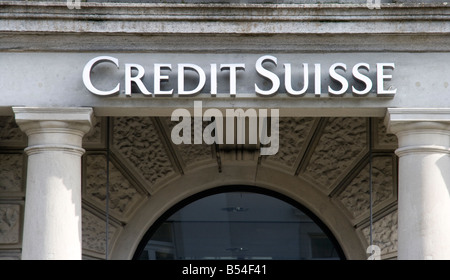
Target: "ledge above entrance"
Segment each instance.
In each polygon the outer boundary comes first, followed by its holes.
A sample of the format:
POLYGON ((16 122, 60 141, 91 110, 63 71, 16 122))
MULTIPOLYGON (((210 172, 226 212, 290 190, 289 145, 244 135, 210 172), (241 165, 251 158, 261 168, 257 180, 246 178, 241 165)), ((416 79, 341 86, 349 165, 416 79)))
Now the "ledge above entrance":
POLYGON ((431 33, 445 33, 450 30, 449 13, 446 3, 432 4, 382 4, 381 9, 369 9, 366 3, 358 4, 186 4, 136 3, 81 3, 80 9, 69 9, 65 1, 55 2, 1 1, 0 32, 7 32, 19 30, 23 32, 94 33, 123 33, 144 35, 153 34, 259 34, 365 34, 380 34, 431 33), (41 14, 47 15, 43 21, 41 14))

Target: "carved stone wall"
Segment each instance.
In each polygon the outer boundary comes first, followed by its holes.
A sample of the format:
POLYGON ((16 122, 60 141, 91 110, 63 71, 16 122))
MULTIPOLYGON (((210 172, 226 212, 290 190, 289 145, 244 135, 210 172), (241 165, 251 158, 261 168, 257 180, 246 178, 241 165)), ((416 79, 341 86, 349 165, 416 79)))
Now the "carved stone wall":
POLYGON ((23 182, 24 156, 19 153, 14 153, 12 154, 0 154, 0 192, 11 193, 22 192, 23 182))
MULTIPOLYGON (((398 218, 397 211, 388 214, 382 218, 374 222, 372 228, 372 233, 373 245, 379 246, 381 250, 381 254, 382 258, 395 258, 397 250, 397 243, 398 239, 397 234, 398 218)), ((368 226, 363 229, 362 231, 368 244, 370 241, 370 227, 368 226)))
POLYGON ((106 131, 108 118, 96 118, 94 121, 93 127, 91 129, 88 133, 84 135, 83 140, 83 148, 92 149, 102 149, 106 148, 107 144, 106 143, 107 133, 106 131))
POLYGON ((19 242, 19 237, 20 215, 20 206, 12 204, 0 204, 0 244, 15 244, 19 242))
POLYGON ((373 125, 374 144, 375 144, 374 148, 379 149, 395 150, 397 147, 397 137, 393 134, 388 134, 386 130, 386 128, 384 124, 384 118, 378 118, 373 121, 373 125))
POLYGON ((289 167, 294 168, 294 164, 298 162, 299 158, 306 147, 309 136, 314 125, 314 118, 280 118, 279 125, 279 133, 280 137, 279 139, 280 145, 278 153, 272 156, 265 157, 268 162, 275 162, 285 167, 289 167))
MULTIPOLYGON (((330 196, 330 202, 339 206, 361 235, 361 241, 368 246, 367 233, 370 206, 369 179, 372 178, 372 202, 373 214, 377 223, 372 226, 375 233, 372 237, 382 246, 382 253, 392 257, 396 254, 396 242, 389 243, 384 239, 396 236, 396 225, 391 214, 383 214, 395 212, 397 195, 396 172, 397 160, 393 153, 397 144, 394 136, 386 135, 382 119, 352 118, 280 118, 280 146, 279 153, 273 156, 264 156, 263 161, 253 161, 257 164, 265 164, 279 166, 289 176, 302 176, 316 183, 318 189, 330 196), (369 150, 373 157, 371 178, 369 167, 369 150), (372 149, 368 146, 373 143, 372 149)), ((106 155, 102 140, 106 131, 110 131, 109 139, 111 147, 109 168, 110 180, 110 189, 109 214, 112 219, 111 243, 117 237, 121 227, 126 225, 127 220, 145 199, 167 182, 167 178, 181 176, 191 168, 196 168, 202 165, 221 164, 214 159, 216 147, 203 143, 174 145, 170 139, 171 130, 178 123, 172 121, 167 117, 156 118, 136 117, 112 118, 109 130, 103 128, 109 123, 102 120, 90 137, 91 146, 85 156, 85 181, 83 194, 84 204, 83 244, 86 257, 101 257, 104 252, 105 223, 104 218, 106 198, 106 155)), ((192 143, 195 131, 191 121, 192 143)), ((226 161, 239 159, 227 156, 226 161)))
POLYGON ((26 146, 27 140, 26 136, 20 129, 16 124, 13 117, 9 116, 0 116, 0 147, 11 147, 22 148, 26 146))
MULTIPOLYGON (((178 145, 172 144, 175 148, 177 152, 181 155, 181 160, 185 166, 194 165, 200 163, 204 163, 210 161, 214 161, 213 156, 213 146, 205 144, 202 140, 202 144, 195 144, 197 145, 183 143, 178 145)), ((162 122, 166 126, 165 131, 170 138, 172 128, 179 122, 173 121, 172 122, 170 117, 161 118, 162 122)), ((194 122, 192 118, 191 125, 191 143, 194 143, 194 138, 199 136, 195 134, 200 134, 201 140, 203 131, 207 125, 207 122, 202 122, 202 130, 200 131, 194 129, 194 122)))
POLYGON ((86 210, 83 210, 82 217, 82 238, 83 254, 86 256, 101 258, 106 258, 106 246, 110 244, 113 237, 117 230, 117 226, 110 224, 108 228, 108 242, 106 242, 106 216, 100 217, 86 210))
POLYGON ((367 119, 363 118, 330 118, 327 122, 325 126, 318 142, 312 153, 311 157, 305 171, 301 176, 309 176, 326 192, 335 185, 342 175, 344 175, 360 158, 367 150, 367 119))
POLYGON ((23 209, 25 193, 26 163, 26 157, 23 151, 27 144, 27 139, 25 134, 16 125, 13 117, 5 116, 0 116, 0 260, 5 259, 20 259, 21 240, 23 224, 23 209))
MULTIPOLYGON (((122 220, 126 219, 127 216, 143 198, 143 194, 129 181, 115 165, 114 162, 109 162, 109 187, 109 211, 122 220)), ((95 205, 100 209, 106 209, 107 173, 106 155, 86 154, 86 182, 83 194, 83 198, 95 205)))
POLYGON ((175 170, 172 164, 171 159, 168 154, 166 147, 167 143, 160 138, 160 131, 154 122, 153 118, 131 117, 118 117, 113 120, 114 124, 112 130, 112 148, 117 156, 120 157, 120 161, 126 162, 131 167, 135 169, 137 174, 145 180, 145 185, 152 186, 156 184, 161 180, 167 177, 175 174, 175 170))
MULTIPOLYGON (((369 211, 370 205, 370 177, 369 162, 363 168, 336 198, 343 204, 354 219, 369 211)), ((396 194, 393 183, 394 178, 393 176, 394 164, 392 156, 378 156, 373 158, 372 175, 372 204, 374 208, 381 203, 394 198, 396 194)))

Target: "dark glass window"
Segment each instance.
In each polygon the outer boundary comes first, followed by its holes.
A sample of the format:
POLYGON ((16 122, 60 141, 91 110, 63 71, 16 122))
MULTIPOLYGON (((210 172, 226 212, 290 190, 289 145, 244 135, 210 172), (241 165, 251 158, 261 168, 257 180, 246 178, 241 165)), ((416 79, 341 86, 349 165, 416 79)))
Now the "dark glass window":
POLYGON ((295 206, 275 197, 265 194, 250 192, 223 192, 206 196, 196 200, 180 208, 166 219, 155 226, 143 240, 134 258, 143 260, 192 259, 268 259, 281 260, 340 259, 342 255, 339 248, 313 219, 295 206))

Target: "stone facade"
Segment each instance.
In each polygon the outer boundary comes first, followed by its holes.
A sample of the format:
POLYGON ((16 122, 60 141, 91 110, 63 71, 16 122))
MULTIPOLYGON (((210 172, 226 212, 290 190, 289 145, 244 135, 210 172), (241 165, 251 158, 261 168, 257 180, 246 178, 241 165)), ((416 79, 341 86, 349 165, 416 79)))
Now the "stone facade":
MULTIPOLYGON (((218 164, 212 157, 213 147, 206 145, 191 145, 173 146, 161 133, 167 133, 174 124, 166 119, 158 123, 161 127, 155 126, 156 119, 144 117, 132 118, 114 118, 110 123, 102 119, 97 122, 95 131, 85 136, 86 153, 83 157, 83 253, 85 258, 105 258, 105 242, 106 215, 109 214, 109 246, 113 245, 116 238, 120 238, 120 228, 124 226, 135 211, 152 193, 162 188, 167 178, 183 175, 173 162, 184 162, 184 172, 189 172, 189 168, 199 168, 193 163, 218 164), (107 144, 100 139, 108 139, 112 145, 109 154, 109 210, 106 212, 107 154, 107 144), (172 148, 177 151, 170 156, 172 148), (111 135, 102 135, 108 131, 111 135), (112 125, 108 129, 104 126, 112 125)), ((368 142, 370 120, 365 118, 335 118, 329 119, 299 118, 281 118, 280 123, 280 153, 272 157, 266 156, 260 164, 284 167, 287 176, 304 176, 314 180, 318 190, 328 192, 331 198, 330 203, 335 203, 345 212, 356 231, 360 232, 362 241, 368 243, 369 227, 369 165, 367 155, 369 151, 368 142), (344 160, 338 160, 345 155, 344 160)), ((23 153, 5 145, 0 147, 0 244, 1 258, 16 258, 21 246, 21 238, 23 202, 24 197, 23 180, 26 169, 23 153)), ((372 148, 373 162, 372 166, 374 223, 373 228, 373 236, 374 244, 379 245, 383 254, 390 258, 395 257, 396 247, 396 164, 396 158, 391 150, 372 148)), ((395 137, 382 137, 377 133, 372 142, 374 147, 396 146, 395 137)), ((11 137, 23 142, 23 135, 16 131, 16 135, 2 138, 2 143, 9 142, 11 137)), ((13 119, 1 117, 6 127, 14 128, 13 119)), ((373 119, 372 124, 381 124, 379 119, 373 119)))
MULTIPOLYGON (((195 160, 206 165, 213 163, 217 166, 217 161, 212 161, 211 154, 213 147, 206 145, 193 145, 172 146, 154 124, 155 119, 143 117, 113 119, 111 123, 111 142, 113 146, 110 156, 110 190, 109 213, 111 220, 110 247, 120 232, 119 228, 125 225, 129 217, 133 215, 135 209, 145 201, 147 197, 164 186, 165 177, 184 176, 172 163, 177 161, 188 162, 184 150, 190 151, 190 164, 184 164, 184 173, 199 166, 193 164, 195 160), (147 169, 139 165, 141 161, 150 160, 151 166, 168 166, 161 169, 157 169, 148 175, 136 178, 133 174, 138 174, 147 169), (177 159, 169 159, 170 149, 176 149, 177 159), (131 142, 141 150, 137 151, 127 150, 131 142), (136 156, 135 160, 128 159, 127 155, 136 156), (197 153, 201 146, 204 150, 197 153), (153 150, 152 154, 144 152, 153 150), (171 170, 168 174, 163 170, 171 170), (118 163, 117 158, 123 159, 118 163)), ((288 176, 304 176, 302 172, 295 174, 302 157, 318 158, 317 152, 326 154, 325 145, 314 145, 310 139, 334 139, 328 149, 335 150, 335 145, 340 145, 343 150, 349 147, 356 148, 356 152, 347 152, 349 164, 332 173, 323 172, 328 175, 318 180, 317 187, 320 191, 328 190, 331 194, 332 201, 341 207, 362 237, 362 242, 366 242, 369 213, 369 179, 368 159, 361 161, 368 152, 369 119, 343 118, 328 120, 323 127, 317 125, 319 119, 284 118, 280 119, 281 153, 273 157, 265 157, 261 164, 265 165, 284 166, 288 176), (345 145, 345 140, 335 140, 348 134, 355 143, 360 141, 359 145, 345 145), (332 137, 331 133, 337 133, 331 127, 339 121, 339 136, 332 137), (336 183, 336 174, 347 173, 340 182, 336 183), (336 190, 330 191, 328 182, 333 182, 336 190), (306 153, 304 145, 314 146, 316 150, 309 149, 306 153), (353 170, 348 173, 349 165, 353 170)), ((85 202, 83 230, 83 240, 85 257, 100 257, 105 250, 104 234, 106 187, 106 156, 102 149, 88 149, 84 158, 85 172, 83 198, 85 202)), ((396 208, 396 176, 394 176, 396 161, 392 151, 372 149, 374 154, 373 161, 373 202, 376 232, 374 240, 385 230, 391 232, 395 230, 395 224, 383 229, 385 215, 396 208)), ((384 252, 389 253, 389 257, 395 257, 395 241, 391 242, 388 252, 384 249, 388 244, 381 247, 384 252)), ((173 124, 167 120, 160 122, 165 132, 169 131, 173 124)), ((311 159, 305 170, 314 170, 315 163, 311 159)), ((378 240, 379 244, 385 244, 386 240, 378 240)), ((382 143, 396 146, 395 142, 382 143)), ((372 123, 378 123, 379 119, 374 119, 372 123)), ((395 231, 388 236, 396 236, 395 231)), ((374 141, 374 146, 381 144, 374 141)), ((328 163, 329 168, 334 166, 328 163)), ((339 153, 345 153, 342 149, 339 153)))
MULTIPOLYGON (((429 124, 449 122, 448 112, 435 113, 434 109, 445 109, 448 98, 447 66, 450 27, 447 3, 429 0, 406 1, 382 0, 382 10, 366 9, 366 1, 344 0, 329 1, 285 0, 274 1, 254 0, 217 1, 215 6, 206 0, 184 1, 133 0, 103 1, 82 0, 84 6, 80 13, 69 12, 63 0, 44 4, 37 1, 3 1, 0 17, 0 59, 9 66, 0 72, 0 87, 6 91, 0 105, 0 259, 20 259, 22 255, 28 157, 24 151, 28 144, 26 136, 15 123, 10 106, 51 107, 79 106, 93 108, 98 121, 83 140, 82 175, 82 244, 84 259, 103 259, 112 256, 128 230, 143 233, 152 223, 143 213, 148 208, 153 210, 151 217, 164 213, 165 207, 151 208, 155 197, 165 206, 175 204, 180 199, 220 184, 252 183, 289 195, 306 186, 314 186, 299 197, 334 231, 341 224, 347 225, 357 244, 358 257, 364 259, 370 241, 381 248, 382 259, 395 259, 400 251, 398 220, 415 221, 416 217, 401 216, 413 211, 399 211, 398 190, 401 163, 394 152, 398 147, 397 139, 385 125, 383 117, 390 108, 405 109, 404 119, 396 122, 410 121, 411 109, 427 108, 414 133, 437 131, 429 124), (260 156, 257 149, 223 145, 174 145, 169 138, 174 124, 168 116, 174 107, 186 107, 186 99, 129 98, 120 94, 111 98, 98 98, 88 94, 80 81, 81 65, 95 53, 116 53, 123 64, 144 57, 176 57, 205 64, 211 61, 243 58, 247 64, 257 55, 272 53, 285 62, 298 57, 312 62, 351 61, 364 58, 372 65, 380 59, 396 60, 398 68, 394 81, 399 90, 395 98, 347 97, 300 97, 294 102, 285 96, 203 99, 208 107, 228 108, 237 106, 263 108, 280 106, 284 115, 280 120, 280 150, 275 156, 260 156), (276 188, 263 180, 272 177, 278 179, 276 188), (123 2, 120 7, 99 2, 123 2)), ((417 154, 447 154, 447 141, 438 142, 447 133, 436 133, 437 142, 414 143, 417 154)), ((425 161, 420 172, 404 173, 403 183, 410 183, 407 177, 424 176, 427 186, 446 185, 427 177, 427 171, 438 166, 425 161)), ((415 159, 402 166, 410 167, 423 162, 415 159)), ((347 240, 335 232, 343 247, 347 240)), ((425 209, 420 220, 428 221, 425 209)), ((397 133, 414 127, 408 124, 397 133)), ((408 188, 403 194, 414 194, 408 188)), ((410 240, 420 240, 411 234, 410 240)))

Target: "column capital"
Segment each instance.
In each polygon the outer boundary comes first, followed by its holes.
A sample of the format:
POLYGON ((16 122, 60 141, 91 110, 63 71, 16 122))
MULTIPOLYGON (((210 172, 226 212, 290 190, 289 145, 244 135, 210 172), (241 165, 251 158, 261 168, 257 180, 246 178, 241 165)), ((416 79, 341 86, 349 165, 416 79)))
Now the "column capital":
POLYGON ((20 107, 13 107, 16 122, 22 131, 26 133, 28 137, 28 146, 25 150, 28 155, 49 151, 63 151, 82 155, 85 150, 81 148, 83 136, 92 128, 94 120, 92 108, 79 108, 75 107, 59 108, 20 107))
POLYGON ((396 134, 402 131, 420 129, 438 129, 446 130, 450 128, 450 108, 388 108, 386 113, 385 122, 388 132, 396 134))
POLYGON ((398 139, 399 146, 395 153, 399 156, 420 153, 439 153, 450 154, 450 109, 444 108, 388 108, 385 119, 385 123, 388 132, 395 133, 398 139))
POLYGON ((93 108, 81 107, 49 108, 35 107, 12 107, 13 111, 15 114, 15 118, 16 122, 23 131, 28 134, 34 129, 39 128, 68 128, 77 129, 86 134, 91 128, 94 121, 93 112, 93 108))

